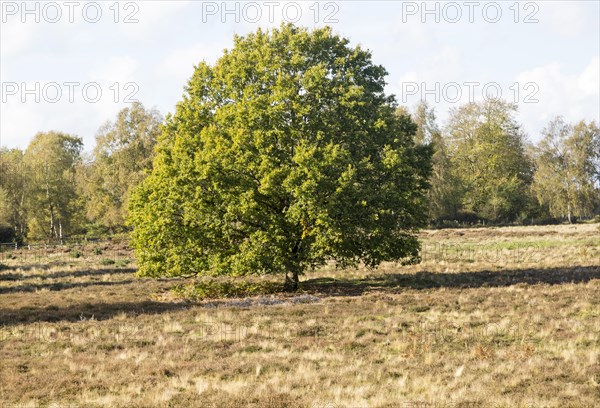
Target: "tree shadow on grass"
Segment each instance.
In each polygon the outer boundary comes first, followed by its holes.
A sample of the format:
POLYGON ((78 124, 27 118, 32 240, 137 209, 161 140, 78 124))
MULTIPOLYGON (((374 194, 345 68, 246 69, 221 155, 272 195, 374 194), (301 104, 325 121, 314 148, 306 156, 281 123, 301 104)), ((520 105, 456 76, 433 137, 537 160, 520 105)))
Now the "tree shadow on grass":
POLYGON ((134 280, 122 280, 120 281, 98 281, 76 282, 60 282, 39 284, 37 283, 26 284, 17 286, 0 287, 0 295, 8 293, 29 292, 34 292, 45 289, 51 291, 56 291, 77 288, 82 288, 92 286, 110 286, 130 284, 134 282, 134 280))
POLYGON ((21 280, 26 279, 26 276, 21 273, 4 272, 0 271, 0 281, 17 281, 21 280))
MULTIPOLYGON (((553 268, 539 268, 512 270, 456 273, 434 273, 424 272, 400 274, 385 274, 363 278, 349 279, 319 278, 302 281, 302 290, 313 294, 329 296, 358 296, 371 291, 382 291, 390 293, 399 293, 407 289, 423 290, 441 288, 469 288, 504 287, 519 284, 544 284, 555 285, 571 283, 583 283, 600 278, 600 266, 587 266, 585 267, 553 268)), ((193 303, 179 303, 157 302, 148 300, 139 302, 91 303, 74 304, 63 307, 51 305, 44 307, 23 307, 16 309, 0 308, 0 327, 21 324, 40 322, 76 322, 85 319, 106 320, 122 313, 130 315, 151 314, 158 314, 195 307, 193 303)), ((88 284, 111 284, 110 282, 84 282, 88 284)), ((126 282, 113 282, 112 284, 121 284, 126 282)))
MULTIPOLYGON (((18 281, 32 278, 51 279, 55 279, 69 277, 82 277, 103 275, 132 274, 136 272, 137 268, 100 268, 98 269, 88 269, 64 271, 45 273, 41 273, 33 275, 30 275, 18 272, 8 272, 0 270, 0 281, 18 281)), ((22 270, 37 269, 35 268, 24 269, 20 267, 18 268, 22 270)))
POLYGON ((44 271, 50 269, 54 267, 59 267, 66 266, 70 263, 63 261, 51 261, 53 262, 37 263, 22 263, 14 265, 10 265, 2 264, 0 266, 0 272, 3 270, 19 270, 23 271, 38 270, 44 271))
POLYGON ((49 273, 43 275, 43 278, 49 278, 51 279, 67 277, 79 277, 92 276, 103 275, 110 274, 108 275, 121 274, 133 274, 138 270, 135 268, 101 268, 99 269, 90 269, 70 271, 65 271, 49 273))
POLYGON ((596 279, 600 279, 600 266, 586 266, 584 267, 549 268, 538 268, 496 271, 489 271, 454 273, 440 273, 422 272, 402 274, 384 274, 365 278, 349 279, 319 278, 307 280, 301 283, 301 288, 306 292, 331 296, 359 296, 368 291, 384 291, 393 293, 408 289, 419 290, 441 288, 465 288, 504 287, 519 284, 546 284, 553 285, 571 283, 583 283, 596 279))
POLYGON ((120 314, 125 313, 130 316, 134 316, 144 314, 157 314, 189 308, 191 305, 184 303, 173 303, 149 301, 132 302, 100 303, 85 303, 69 305, 65 307, 60 307, 51 305, 44 307, 22 307, 18 309, 0 309, 0 327, 34 323, 39 322, 76 322, 88 319, 93 319, 99 321, 110 319, 120 314))

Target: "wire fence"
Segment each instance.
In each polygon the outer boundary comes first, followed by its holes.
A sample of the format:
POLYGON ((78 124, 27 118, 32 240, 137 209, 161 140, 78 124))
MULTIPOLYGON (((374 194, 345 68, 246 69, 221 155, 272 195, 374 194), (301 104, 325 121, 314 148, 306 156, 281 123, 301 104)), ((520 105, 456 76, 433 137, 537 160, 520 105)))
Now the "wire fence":
POLYGON ((67 261, 82 260, 104 264, 109 264, 132 260, 133 256, 131 249, 126 241, 110 239, 71 239, 60 242, 52 243, 27 243, 23 244, 15 243, 0 243, 0 263, 33 263, 37 264, 58 261, 67 261))

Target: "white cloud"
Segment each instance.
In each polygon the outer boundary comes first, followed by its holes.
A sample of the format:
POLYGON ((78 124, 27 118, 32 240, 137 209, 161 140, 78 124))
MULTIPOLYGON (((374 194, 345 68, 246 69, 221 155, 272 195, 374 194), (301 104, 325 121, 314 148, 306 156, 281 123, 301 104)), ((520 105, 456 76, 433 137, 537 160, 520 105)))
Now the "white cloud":
POLYGON ((154 23, 165 18, 167 16, 179 13, 194 2, 190 1, 179 0, 181 1, 164 1, 144 2, 138 3, 139 7, 139 18, 142 23, 154 23))
MULTIPOLYGON (((402 17, 398 16, 394 26, 384 28, 388 30, 388 35, 392 35, 404 43, 409 45, 414 48, 427 46, 430 42, 433 35, 431 27, 414 18, 406 20, 406 22, 402 22, 402 17)), ((438 25, 435 29, 439 29, 438 25)))
POLYGON ((514 81, 522 84, 533 82, 540 88, 536 98, 538 103, 521 103, 520 108, 522 122, 529 124, 529 132, 535 140, 540 129, 550 120, 557 115, 563 115, 566 120, 574 122, 584 119, 598 121, 600 112, 600 88, 599 84, 600 70, 600 59, 597 55, 578 73, 571 74, 565 73, 561 64, 555 62, 518 74, 514 81))
POLYGON ((139 63, 136 59, 126 56, 110 56, 107 61, 106 64, 90 72, 90 79, 93 80, 109 83, 120 82, 124 82, 135 79, 139 67, 139 63))
POLYGON ((1 114, 2 120, 0 124, 0 145, 5 146, 25 148, 36 132, 40 130, 45 123, 44 118, 40 115, 36 114, 35 106, 23 104, 3 104, 1 108, 2 110, 1 114), (11 120, 4 120, 10 116, 11 120))
MULTIPOLYGON (((63 87, 62 96, 57 103, 51 103, 45 99, 42 92, 38 102, 36 102, 34 96, 29 94, 23 102, 21 95, 15 95, 7 98, 7 102, 0 105, 2 119, 0 124, 1 146, 7 146, 25 148, 36 133, 54 130, 78 135, 83 138, 87 147, 93 146, 94 136, 101 125, 108 119, 113 120, 119 110, 126 106, 126 103, 114 103, 112 91, 102 86, 102 96, 98 102, 87 100, 83 97, 82 86, 77 86, 73 94, 73 102, 69 101, 68 90, 63 87)), ((26 82, 27 89, 34 89, 34 82, 26 82)))
POLYGON ((121 8, 119 17, 122 21, 126 20, 133 21, 137 20, 137 22, 129 23, 122 22, 116 25, 120 33, 132 38, 143 39, 159 25, 169 21, 174 22, 181 18, 187 8, 195 2, 191 1, 177 0, 179 1, 152 1, 130 2, 133 6, 129 5, 125 8, 126 3, 121 8))
POLYGON ((586 68, 578 78, 579 89, 586 95, 598 95, 598 91, 600 88, 600 57, 596 56, 592 61, 586 68))
POLYGON ((7 19, 7 23, 0 23, 1 25, 2 34, 0 44, 0 60, 23 52, 30 46, 32 41, 35 36, 36 26, 35 24, 24 24, 17 20, 11 19, 7 19))
MULTIPOLYGON (((416 69, 408 72, 401 76, 395 87, 390 90, 397 95, 399 102, 411 105, 416 103, 422 99, 426 100, 432 104, 442 102, 443 96, 442 90, 447 83, 462 83, 460 79, 464 74, 459 51, 454 47, 443 47, 440 51, 416 65, 416 69)), ((466 93, 463 97, 468 96, 466 93)))
MULTIPOLYGON (((557 1, 545 1, 547 2, 535 3, 540 8, 534 17, 538 19, 541 24, 548 25, 552 30, 561 35, 566 36, 573 37, 582 33, 586 27, 589 27, 588 17, 584 8, 580 2, 574 1, 565 2, 557 1)), ((524 12, 524 17, 535 10, 528 9, 524 12)))
POLYGON ((140 95, 140 90, 147 82, 140 74, 140 64, 136 59, 126 56, 110 56, 105 64, 90 72, 88 80, 96 82, 101 86, 102 92, 102 97, 98 102, 91 104, 83 100, 77 101, 78 107, 91 114, 105 121, 109 119, 113 119, 120 105, 127 99, 139 99, 140 95))
POLYGON ((214 63, 228 45, 224 43, 218 43, 199 43, 183 48, 179 48, 172 51, 158 67, 156 71, 159 76, 169 77, 176 80, 177 83, 183 83, 190 78, 193 72, 193 67, 203 60, 209 63, 214 63))
POLYGON ((448 81, 456 81, 458 77, 464 73, 460 61, 460 53, 456 47, 443 47, 439 52, 421 62, 418 66, 418 71, 409 72, 403 76, 400 82, 407 80, 426 81, 424 82, 433 81, 439 82, 448 81))

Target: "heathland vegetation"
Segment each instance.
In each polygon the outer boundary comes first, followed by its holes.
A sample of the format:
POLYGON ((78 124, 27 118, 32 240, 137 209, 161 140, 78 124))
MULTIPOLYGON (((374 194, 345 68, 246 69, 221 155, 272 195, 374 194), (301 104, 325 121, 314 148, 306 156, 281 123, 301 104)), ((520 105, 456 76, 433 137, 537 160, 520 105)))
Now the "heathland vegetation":
POLYGON ((166 116, 135 102, 99 129, 94 149, 85 154, 81 137, 56 131, 36 134, 26 149, 0 149, 0 266, 0 403, 23 406, 200 407, 598 407, 600 392, 600 225, 592 221, 600 215, 600 131, 596 122, 568 124, 558 115, 532 143, 519 127, 516 105, 493 99, 457 107, 442 126, 426 102, 409 111, 384 92, 386 70, 372 62, 370 53, 325 29, 310 31, 287 25, 238 38, 214 65, 199 63, 175 112, 166 116))
POLYGON ((44 247, 4 252, 4 268, 0 272, 0 402, 25 406, 257 408, 311 407, 403 407, 597 407, 600 383, 600 231, 598 223, 569 225, 496 227, 424 230, 419 234, 423 259, 420 264, 403 266, 386 262, 375 271, 362 267, 339 270, 330 265, 311 272, 297 293, 281 293, 282 279, 272 277, 228 278, 136 278, 133 253, 122 243, 90 243, 69 249, 44 247))

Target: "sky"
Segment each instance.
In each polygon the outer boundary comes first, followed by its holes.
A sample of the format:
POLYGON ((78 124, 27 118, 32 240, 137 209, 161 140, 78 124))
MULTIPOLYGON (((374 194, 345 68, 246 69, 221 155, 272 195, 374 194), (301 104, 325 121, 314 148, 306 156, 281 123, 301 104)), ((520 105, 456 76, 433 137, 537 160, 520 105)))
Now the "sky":
POLYGON ((240 35, 288 22, 309 27, 329 26, 356 45, 371 50, 373 61, 384 66, 388 72, 386 92, 395 94, 399 104, 413 108, 419 100, 425 100, 435 109, 441 126, 446 121, 450 110, 470 101, 499 96, 519 105, 517 118, 531 141, 538 141, 545 125, 558 114, 571 122, 583 120, 600 122, 600 1, 352 1, 262 2, 160 1, 0 1, 0 146, 25 148, 37 132, 55 130, 83 137, 86 151, 92 150, 97 131, 107 120, 114 120, 118 111, 138 100, 148 108, 156 108, 164 115, 173 111, 196 64, 203 60, 213 64, 225 48, 232 47, 234 34, 240 35))

